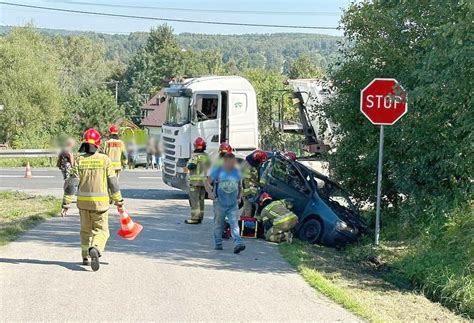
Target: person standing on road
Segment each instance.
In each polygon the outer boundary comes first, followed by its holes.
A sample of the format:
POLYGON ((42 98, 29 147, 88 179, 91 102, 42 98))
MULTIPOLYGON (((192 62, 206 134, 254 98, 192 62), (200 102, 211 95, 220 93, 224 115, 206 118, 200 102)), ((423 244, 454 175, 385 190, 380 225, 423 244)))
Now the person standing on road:
POLYGON ((162 144, 161 140, 163 139, 158 139, 160 140, 156 140, 155 149, 155 158, 156 166, 158 170, 162 170, 162 144))
POLYGON ((194 143, 194 152, 191 158, 188 162, 187 167, 189 171, 189 201, 191 209, 191 216, 184 222, 187 224, 199 224, 202 222, 204 215, 204 203, 206 191, 204 185, 207 179, 207 173, 210 166, 210 162, 209 157, 205 151, 206 149, 206 143, 204 139, 198 136, 194 143))
POLYGON ((104 152, 111 160, 112 166, 116 174, 117 179, 118 179, 123 166, 126 164, 127 156, 126 157, 125 145, 121 139, 120 141, 119 134, 119 127, 115 125, 111 125, 109 128, 110 139, 105 142, 104 152))
POLYGON ((138 149, 137 145, 134 139, 131 139, 127 144, 127 149, 128 165, 128 169, 134 169, 135 167, 135 159, 138 149))
POLYGON ((68 138, 65 143, 58 157, 57 164, 57 166, 61 171, 63 175, 63 179, 66 180, 69 176, 70 169, 74 166, 74 157, 73 150, 76 144, 75 140, 71 138, 68 138))
POLYGON ((79 150, 82 155, 78 157, 76 165, 71 171, 71 175, 65 182, 61 216, 65 216, 71 205, 73 197, 75 185, 78 180, 77 199, 77 206, 79 210, 80 223, 81 252, 83 261, 83 265, 88 265, 90 256, 92 271, 98 271, 100 266, 99 258, 104 251, 106 243, 109 237, 108 211, 109 209, 109 195, 108 190, 111 190, 111 196, 116 206, 123 207, 123 200, 119 187, 114 166, 108 156, 98 152, 101 142, 101 135, 96 129, 88 129, 83 136, 83 142, 79 150))
POLYGON ((150 138, 148 141, 146 148, 146 168, 147 170, 150 166, 152 170, 154 167, 155 150, 155 146, 156 146, 153 138, 150 138))
POLYGON ((255 198, 258 191, 259 181, 259 169, 262 164, 268 159, 268 155, 265 151, 259 150, 255 150, 254 152, 247 156, 245 160, 242 164, 243 180, 243 199, 244 203, 242 216, 253 217, 253 204, 249 199, 255 198))
POLYGON ((234 253, 238 254, 246 248, 241 240, 238 223, 238 215, 239 211, 238 204, 242 190, 241 179, 241 175, 239 169, 237 168, 235 156, 231 153, 226 153, 223 157, 223 162, 222 166, 214 167, 211 172, 208 179, 205 184, 205 187, 209 197, 214 201, 214 241, 216 250, 222 250, 222 235, 226 217, 230 227, 234 245, 234 253))

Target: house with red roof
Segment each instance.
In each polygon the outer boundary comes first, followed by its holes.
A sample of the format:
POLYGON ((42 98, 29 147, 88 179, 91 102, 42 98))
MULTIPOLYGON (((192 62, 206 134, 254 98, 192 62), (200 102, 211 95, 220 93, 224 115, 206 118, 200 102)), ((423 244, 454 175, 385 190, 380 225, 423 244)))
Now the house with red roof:
POLYGON ((161 91, 156 94, 150 99, 141 107, 141 111, 142 117, 141 125, 147 130, 149 137, 155 137, 159 138, 161 135, 161 127, 165 121, 166 117, 167 102, 165 96, 164 91, 161 91))

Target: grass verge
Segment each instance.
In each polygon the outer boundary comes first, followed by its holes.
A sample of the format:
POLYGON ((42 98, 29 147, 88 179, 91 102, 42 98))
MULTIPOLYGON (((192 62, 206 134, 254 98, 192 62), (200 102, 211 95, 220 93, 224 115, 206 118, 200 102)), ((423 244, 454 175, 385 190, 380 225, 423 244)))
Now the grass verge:
POLYGON ((31 167, 48 167, 55 166, 56 160, 55 158, 51 159, 46 157, 42 157, 38 158, 0 158, 0 168, 2 167, 6 168, 7 167, 25 167, 29 161, 31 167))
POLYGON ((298 241, 292 244, 280 244, 280 250, 282 254, 300 273, 310 285, 331 299, 357 315, 371 322, 414 321, 447 321, 452 322, 465 320, 439 304, 431 302, 425 296, 402 284, 396 285, 384 278, 380 271, 375 271, 372 266, 367 266, 354 260, 350 251, 337 251, 333 249, 315 245, 309 245, 298 241))
POLYGON ((44 197, 34 196, 20 192, 0 192, 0 246, 14 240, 22 233, 36 225, 40 222, 47 218, 58 215, 60 212, 60 203, 58 199, 53 197, 44 197))

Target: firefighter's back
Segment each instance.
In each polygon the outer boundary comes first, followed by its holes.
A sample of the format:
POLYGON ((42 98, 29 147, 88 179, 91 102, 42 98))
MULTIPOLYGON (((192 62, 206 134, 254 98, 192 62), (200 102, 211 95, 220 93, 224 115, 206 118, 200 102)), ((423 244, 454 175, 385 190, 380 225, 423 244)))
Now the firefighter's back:
POLYGON ((96 153, 83 155, 78 158, 77 164, 79 175, 79 181, 77 195, 77 206, 79 209, 96 211, 104 211, 109 209, 109 196, 107 187, 108 167, 111 167, 111 163, 110 159, 107 155, 97 152, 96 153))

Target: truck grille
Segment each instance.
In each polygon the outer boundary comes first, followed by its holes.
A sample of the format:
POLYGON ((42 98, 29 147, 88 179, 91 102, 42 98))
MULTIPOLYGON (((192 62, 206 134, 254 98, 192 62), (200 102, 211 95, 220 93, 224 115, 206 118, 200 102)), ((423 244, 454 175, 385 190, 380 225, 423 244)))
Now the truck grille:
POLYGON ((164 166, 164 172, 169 175, 173 176, 176 175, 175 149, 175 146, 174 142, 177 141, 173 138, 162 135, 162 138, 164 142, 164 155, 165 159, 164 166))

